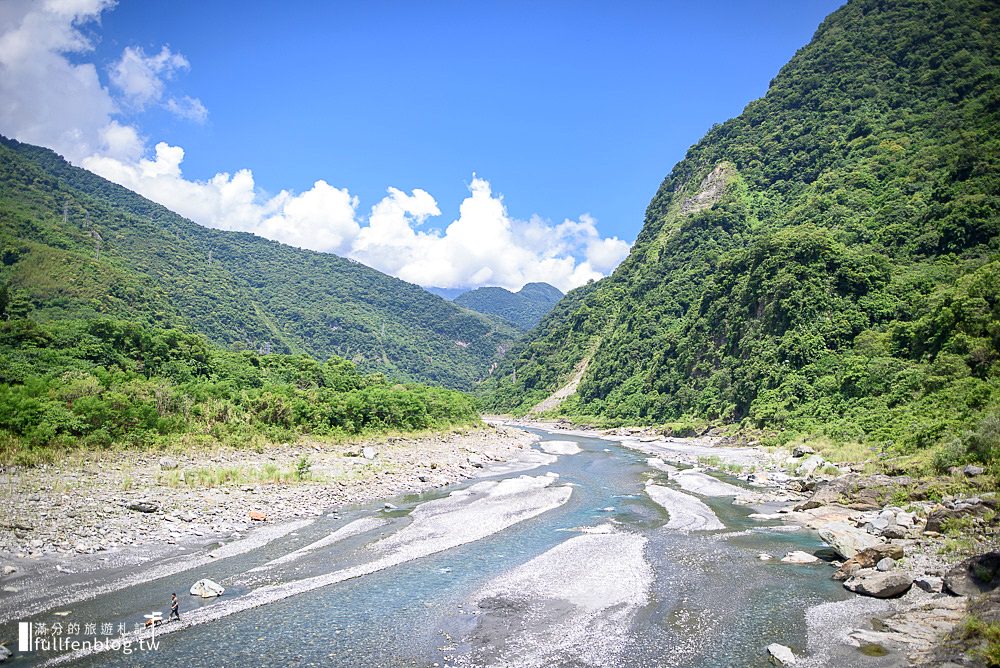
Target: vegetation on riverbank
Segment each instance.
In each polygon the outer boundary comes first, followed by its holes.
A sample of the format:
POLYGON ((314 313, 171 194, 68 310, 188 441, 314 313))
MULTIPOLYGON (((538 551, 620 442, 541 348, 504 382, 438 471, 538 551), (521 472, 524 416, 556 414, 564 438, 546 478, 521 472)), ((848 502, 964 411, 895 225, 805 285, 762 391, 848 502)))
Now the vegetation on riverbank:
POLYGON ((567 382, 586 360, 586 371, 576 392, 553 415, 598 425, 688 423, 733 425, 778 442, 816 438, 870 448, 881 456, 937 470, 976 461, 997 471, 996 425, 1000 417, 1000 106, 1000 7, 981 0, 881 2, 854 0, 835 12, 775 78, 766 96, 749 104, 741 115, 711 129, 666 178, 647 210, 646 222, 628 258, 610 277, 570 292, 529 336, 515 345, 483 392, 487 409, 521 415, 567 382))
POLYGON ((65 449, 122 447, 163 448, 185 443, 243 444, 290 441, 306 434, 322 438, 440 429, 478 423, 478 410, 473 398, 456 391, 423 385, 390 383, 382 374, 362 374, 351 362, 334 357, 323 363, 306 355, 260 354, 250 351, 234 352, 212 345, 203 335, 112 319, 64 320, 42 323, 23 317, 0 322, 0 460, 24 463, 42 461, 65 449))

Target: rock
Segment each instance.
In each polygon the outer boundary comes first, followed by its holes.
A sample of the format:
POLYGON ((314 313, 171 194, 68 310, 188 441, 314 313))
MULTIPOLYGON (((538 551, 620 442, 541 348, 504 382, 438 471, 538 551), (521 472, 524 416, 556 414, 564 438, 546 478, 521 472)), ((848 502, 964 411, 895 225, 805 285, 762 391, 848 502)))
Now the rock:
POLYGON ((803 551, 793 551, 788 553, 780 560, 785 563, 800 564, 806 564, 815 563, 819 561, 818 557, 803 551))
POLYGON ((939 577, 925 575, 915 579, 914 584, 920 589, 929 593, 941 593, 943 590, 943 579, 939 577))
POLYGON ((881 509, 888 501, 894 491, 899 488, 910 489, 911 498, 916 499, 927 493, 915 488, 913 478, 905 476, 889 476, 881 474, 866 476, 852 473, 817 485, 816 490, 812 497, 795 508, 797 510, 806 510, 830 504, 840 504, 854 509, 863 510, 881 509))
POLYGON ((0 662, 4 662, 10 659, 13 655, 13 653, 3 645, 0 645, 0 662))
POLYGON ((781 666, 796 665, 796 658, 791 649, 786 646, 777 643, 773 643, 767 646, 767 652, 769 656, 769 662, 774 665, 781 666))
POLYGON ((773 558, 771 554, 765 553, 759 553, 758 555, 758 559, 762 561, 765 561, 770 560, 773 558))
POLYGON ((937 508, 929 514, 924 529, 925 532, 934 532, 943 533, 946 524, 952 521, 958 520, 967 517, 981 517, 992 510, 989 506, 981 502, 975 503, 967 503, 951 508, 942 506, 937 508))
POLYGON ((161 470, 173 470, 177 469, 179 465, 177 460, 167 456, 159 458, 159 466, 161 470))
POLYGON ((12 565, 4 565, 2 569, 3 575, 7 576, 16 573, 18 569, 12 565))
POLYGON ((399 507, 391 503, 387 502, 385 503, 384 504, 383 509, 387 511, 395 510, 399 507))
POLYGON ((985 468, 971 464, 964 467, 963 472, 965 476, 971 477, 975 477, 981 475, 985 472, 985 468))
POLYGON ((200 579, 190 589, 190 595, 197 596, 204 598, 211 598, 221 596, 225 590, 221 585, 209 579, 200 579))
POLYGON ((467 458, 468 463, 472 466, 476 468, 483 468, 485 464, 481 456, 477 455, 472 455, 467 458))
POLYGON ((1000 552, 991 552, 971 557, 956 565, 946 573, 943 579, 944 588, 951 593, 962 596, 975 596, 992 591, 1000 585, 1000 552))
POLYGON ((889 544, 880 544, 861 551, 841 565, 831 578, 840 581, 845 580, 859 570, 875 567, 882 559, 891 559, 895 560, 902 559, 905 553, 901 546, 889 544))
POLYGON ((890 558, 886 557, 878 561, 876 565, 876 570, 880 572, 887 572, 892 570, 895 566, 896 561, 890 558))
POLYGON ((150 501, 134 501, 127 503, 126 508, 133 511, 144 513, 154 513, 159 510, 159 506, 157 503, 150 501))
POLYGON ((178 519, 188 523, 192 522, 197 519, 197 515, 193 512, 189 511, 185 511, 178 514, 178 519))
POLYGON ((807 457, 796 467, 795 471, 796 475, 803 477, 809 477, 813 475, 815 471, 826 463, 822 457, 814 454, 807 457))
POLYGON ((854 575, 845 582, 843 586, 850 591, 863 595, 879 598, 890 598, 902 595, 908 591, 914 582, 910 576, 900 571, 895 571, 883 573, 866 569, 854 575))
POLYGON ((882 544, 880 540, 864 531, 850 526, 842 522, 831 522, 820 528, 818 532, 821 539, 828 543, 836 552, 846 559, 850 559, 863 550, 882 544))
POLYGON ((418 478, 419 481, 425 483, 430 482, 430 477, 426 475, 419 475, 418 478))
POLYGON ((251 510, 248 514, 250 521, 266 521, 267 515, 263 512, 255 510, 251 510))
POLYGON ((806 445, 799 445, 794 448, 792 452, 792 456, 796 458, 800 458, 807 455, 811 455, 815 454, 815 450, 811 447, 806 445))
POLYGON ((362 456, 367 460, 374 460, 378 453, 372 446, 367 446, 362 449, 362 456))

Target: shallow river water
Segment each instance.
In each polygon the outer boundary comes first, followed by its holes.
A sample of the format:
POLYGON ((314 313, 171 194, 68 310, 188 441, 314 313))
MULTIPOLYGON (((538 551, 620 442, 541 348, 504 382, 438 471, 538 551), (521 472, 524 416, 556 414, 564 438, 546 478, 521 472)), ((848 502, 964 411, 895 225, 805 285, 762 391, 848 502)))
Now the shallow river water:
MULTIPOLYGON (((695 505, 670 510, 653 501, 659 486, 671 500, 682 490, 642 454, 606 440, 539 432, 544 441, 562 441, 546 448, 556 460, 528 470, 500 472, 431 493, 390 499, 398 508, 387 512, 380 504, 340 510, 257 549, 71 605, 66 620, 134 623, 152 610, 164 610, 171 591, 180 594, 182 623, 164 626, 155 650, 76 655, 68 664, 89 666, 146 665, 204 666, 271 665, 306 666, 670 666, 715 667, 767 665, 766 645, 777 642, 805 655, 810 647, 805 611, 820 604, 848 599, 826 563, 795 565, 757 559, 761 551, 779 557, 792 550, 816 551, 824 546, 813 533, 749 519, 750 509, 732 504, 732 496, 683 496, 695 505), (206 576, 227 587, 223 597, 203 601, 187 595, 192 582, 206 576), (705 530, 672 521, 705 512, 705 505, 725 528, 705 530)), ((16 658, 13 665, 40 665, 57 657, 53 654, 36 653, 16 658)), ((838 656, 837 665, 882 665, 858 653, 838 656)), ((50 611, 36 619, 52 619, 50 611)))

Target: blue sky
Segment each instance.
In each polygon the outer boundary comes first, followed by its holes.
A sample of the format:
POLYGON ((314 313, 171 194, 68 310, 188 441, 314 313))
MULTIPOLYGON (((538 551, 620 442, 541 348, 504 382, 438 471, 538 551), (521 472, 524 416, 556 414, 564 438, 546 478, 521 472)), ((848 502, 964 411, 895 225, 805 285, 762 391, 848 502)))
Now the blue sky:
MULTIPOLYGON (((765 92, 769 81, 840 2, 789 0, 758 2, 458 2, 266 3, 121 0, 116 6, 93 0, 94 7, 71 24, 89 43, 89 48, 52 47, 74 67, 92 67, 110 100, 109 122, 135 130, 136 146, 110 149, 96 140, 76 154, 53 138, 46 142, 77 162, 169 205, 200 198, 188 195, 173 203, 162 173, 159 186, 121 165, 86 159, 102 152, 123 163, 156 155, 156 143, 183 148, 183 157, 159 162, 185 180, 204 184, 219 172, 250 171, 261 208, 254 223, 242 223, 210 204, 180 212, 210 226, 248 229, 292 243, 351 255, 414 282, 493 283, 511 286, 535 276, 524 267, 536 262, 527 251, 518 263, 475 271, 485 255, 452 274, 429 272, 394 261, 386 247, 406 223, 417 235, 405 243, 411 265, 427 254, 436 262, 452 262, 468 250, 456 241, 443 251, 429 237, 445 238, 448 225, 464 216, 459 207, 481 195, 469 212, 524 224, 508 237, 483 236, 485 242, 531 245, 564 287, 607 272, 640 230, 644 208, 663 177, 712 124, 724 121, 765 92), (285 190, 294 195, 311 191, 318 179, 331 186, 312 199, 326 210, 340 210, 332 231, 313 243, 309 232, 324 224, 312 213, 267 221, 267 198, 285 190), (148 66, 162 89, 138 93, 113 75, 128 49, 148 66), (383 201, 381 231, 359 245, 355 240, 383 201)), ((38 140, 13 118, 0 118, 0 131, 38 140)), ((466 237, 491 225, 470 217, 466 237)), ((8 18, 6 30, 17 29, 16 18, 8 18)))

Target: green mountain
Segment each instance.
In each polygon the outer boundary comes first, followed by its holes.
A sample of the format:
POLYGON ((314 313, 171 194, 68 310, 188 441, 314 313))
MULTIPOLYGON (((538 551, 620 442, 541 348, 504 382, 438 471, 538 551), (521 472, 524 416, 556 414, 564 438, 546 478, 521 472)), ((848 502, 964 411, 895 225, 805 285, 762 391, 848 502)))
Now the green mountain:
MULTIPOLYGON (((764 428, 789 438, 797 432, 887 445, 904 454, 924 446, 948 444, 954 460, 971 456, 955 438, 1000 408, 1000 3, 981 0, 853 0, 824 20, 813 38, 773 79, 765 96, 750 103, 740 116, 712 128, 669 173, 648 207, 643 228, 628 258, 611 276, 569 293, 528 337, 514 346, 487 387, 487 401, 494 410, 525 412, 563 386, 570 397, 560 404, 558 396, 540 407, 600 421, 658 423, 694 419, 764 428)), ((991 447, 1000 451, 1000 432, 991 447)))
POLYGON ((0 145, 0 284, 7 285, 12 299, 39 321, 106 316, 167 328, 180 327, 202 333, 227 348, 308 354, 324 360, 333 354, 355 362, 363 372, 383 372, 395 379, 427 381, 469 390, 516 333, 514 328, 460 308, 418 287, 338 256, 293 248, 249 234, 204 228, 128 190, 71 165, 49 150, 2 138, 0 145))
POLYGON ((521 290, 515 293, 500 287, 483 287, 463 293, 454 298, 454 302, 466 308, 485 314, 495 315, 523 331, 531 330, 542 319, 564 295, 556 288, 546 283, 539 282, 525 284, 521 290))

